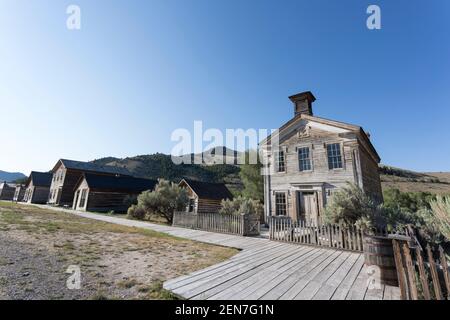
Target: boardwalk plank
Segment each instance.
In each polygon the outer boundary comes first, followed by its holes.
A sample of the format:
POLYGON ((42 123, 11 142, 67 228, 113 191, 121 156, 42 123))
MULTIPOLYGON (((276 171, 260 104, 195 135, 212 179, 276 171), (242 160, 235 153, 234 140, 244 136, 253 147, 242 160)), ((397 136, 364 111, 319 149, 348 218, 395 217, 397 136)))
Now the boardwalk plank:
POLYGON ((322 285, 332 276, 351 255, 351 252, 342 252, 336 259, 326 266, 323 270, 310 280, 310 281, 298 295, 293 299, 298 300, 309 300, 313 298, 315 294, 319 291, 322 285))
POLYGON ((360 256, 360 254, 352 253, 328 280, 323 284, 315 295, 314 294, 313 300, 330 300, 334 293, 352 269, 355 264, 360 256))
POLYGON ((364 256, 360 255, 345 278, 338 287, 333 294, 333 295, 330 300, 345 300, 346 297, 352 286, 362 269, 364 264, 364 256))
POLYGON ((311 280, 313 278, 325 268, 340 255, 344 252, 340 251, 336 251, 330 250, 331 254, 323 261, 321 263, 305 274, 302 274, 301 278, 297 281, 293 283, 295 284, 285 293, 279 299, 286 300, 291 300, 295 298, 300 292, 311 280))

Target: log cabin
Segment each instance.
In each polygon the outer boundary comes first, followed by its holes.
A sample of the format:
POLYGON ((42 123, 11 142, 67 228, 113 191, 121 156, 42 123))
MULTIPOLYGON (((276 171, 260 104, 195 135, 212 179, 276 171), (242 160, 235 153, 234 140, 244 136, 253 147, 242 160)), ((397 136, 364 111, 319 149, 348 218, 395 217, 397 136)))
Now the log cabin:
POLYGON ((15 192, 16 185, 11 183, 7 183, 6 181, 0 184, 0 200, 13 201, 15 192))
POLYGON ((131 176, 131 173, 126 168, 106 165, 100 165, 89 162, 84 162, 64 159, 60 159, 55 165, 51 172, 52 172, 52 184, 51 182, 48 204, 57 206, 72 207, 74 198, 74 190, 76 185, 84 173, 93 173, 101 175, 114 176, 131 176))
POLYGON ((15 188, 15 191, 13 199, 14 202, 22 202, 24 198, 25 190, 25 185, 19 184, 17 184, 15 188))
POLYGON ((327 203, 334 192, 349 182, 357 185, 368 195, 379 203, 383 202, 381 185, 378 168, 380 158, 370 139, 370 135, 360 126, 314 116, 312 105, 316 99, 312 93, 308 91, 289 97, 294 107, 294 117, 278 129, 276 133, 269 136, 260 143, 260 148, 265 156, 264 192, 265 204, 265 215, 266 219, 271 216, 285 216, 297 220, 305 220, 315 222, 319 222, 327 203))
POLYGON ((201 213, 217 213, 221 209, 222 205, 222 200, 230 199, 230 201, 233 197, 231 193, 227 187, 222 183, 212 183, 196 181, 195 180, 183 179, 179 184, 180 187, 187 189, 189 197, 189 203, 186 209, 186 212, 201 213))
POLYGON ((126 176, 111 176, 88 173, 84 173, 76 185, 75 189, 73 209, 82 211, 103 212, 108 212, 113 211, 116 213, 126 212, 132 201, 141 193, 149 190, 153 190, 157 183, 156 180, 137 178, 126 176))
POLYGON ((32 171, 25 185, 25 194, 23 200, 24 202, 36 204, 46 204, 49 198, 51 182, 52 182, 52 173, 48 173, 32 171))

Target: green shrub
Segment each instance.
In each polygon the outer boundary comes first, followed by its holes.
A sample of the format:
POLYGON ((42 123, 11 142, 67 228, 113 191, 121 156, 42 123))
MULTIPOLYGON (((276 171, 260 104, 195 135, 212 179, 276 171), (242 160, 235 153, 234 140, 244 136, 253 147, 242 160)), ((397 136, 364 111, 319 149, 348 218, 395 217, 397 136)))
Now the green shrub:
POLYGON ((221 214, 233 214, 238 215, 243 213, 246 214, 254 214, 260 216, 263 212, 263 206, 259 200, 255 200, 246 198, 240 196, 231 200, 222 200, 222 207, 220 211, 221 214))
POLYGON ((144 220, 146 216, 146 214, 145 209, 137 205, 133 205, 128 209, 127 213, 127 217, 131 219, 144 220))
POLYGON ((362 191, 359 187, 354 184, 348 183, 346 186, 336 191, 332 196, 324 212, 324 222, 326 223, 348 225, 357 225, 361 227, 369 228, 378 223, 377 221, 379 209, 373 200, 362 191))
POLYGON ((173 219, 173 215, 174 211, 180 211, 185 209, 188 203, 189 199, 187 192, 184 188, 182 188, 175 184, 163 179, 159 179, 154 191, 146 191, 138 196, 138 203, 137 207, 143 209, 146 215, 154 215, 163 217, 167 222, 171 223, 173 219))
POLYGON ((436 228, 444 238, 448 241, 450 241, 450 196, 445 197, 441 196, 437 196, 437 198, 431 201, 430 204, 436 228))

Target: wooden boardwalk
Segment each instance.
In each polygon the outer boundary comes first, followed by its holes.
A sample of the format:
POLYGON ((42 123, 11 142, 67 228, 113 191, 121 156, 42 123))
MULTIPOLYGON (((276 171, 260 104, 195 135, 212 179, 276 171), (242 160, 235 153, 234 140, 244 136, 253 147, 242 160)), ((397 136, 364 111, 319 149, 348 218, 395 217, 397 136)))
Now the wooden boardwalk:
POLYGON ((380 289, 369 289, 367 272, 364 266, 364 259, 361 253, 309 246, 276 242, 261 238, 252 238, 160 225, 116 217, 56 208, 52 209, 76 214, 88 218, 124 225, 149 229, 180 237, 207 243, 237 248, 242 250, 237 255, 226 261, 192 273, 164 282, 164 288, 185 299, 203 300, 208 299, 222 299, 245 300, 249 299, 316 300, 400 300, 400 292, 398 287, 394 287, 381 285, 380 289))

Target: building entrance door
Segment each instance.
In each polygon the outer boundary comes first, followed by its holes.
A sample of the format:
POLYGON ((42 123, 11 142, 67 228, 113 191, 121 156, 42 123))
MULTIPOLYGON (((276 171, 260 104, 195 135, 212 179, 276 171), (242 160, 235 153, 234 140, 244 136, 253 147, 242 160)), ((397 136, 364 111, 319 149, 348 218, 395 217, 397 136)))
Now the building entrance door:
POLYGON ((301 212, 301 218, 305 219, 307 222, 311 222, 315 224, 317 224, 319 220, 319 214, 317 194, 316 192, 301 192, 300 194, 301 212))

